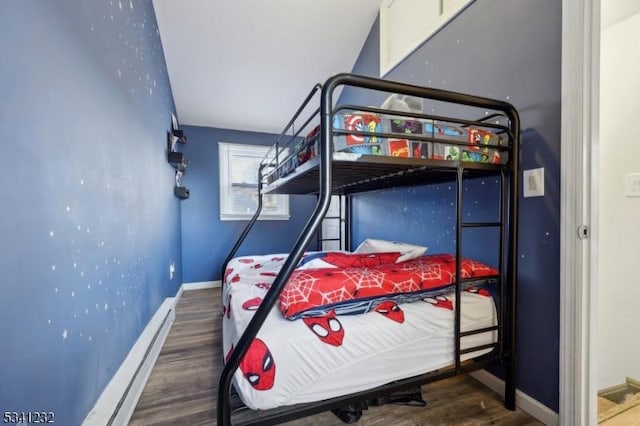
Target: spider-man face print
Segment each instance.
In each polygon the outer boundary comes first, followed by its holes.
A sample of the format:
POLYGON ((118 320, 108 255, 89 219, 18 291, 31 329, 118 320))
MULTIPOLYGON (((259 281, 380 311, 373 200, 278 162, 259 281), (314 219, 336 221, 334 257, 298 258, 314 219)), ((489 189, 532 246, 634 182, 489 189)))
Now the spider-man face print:
POLYGON ((257 287, 260 288, 264 290, 268 290, 270 289, 272 284, 270 283, 261 282, 259 283, 254 284, 256 288, 257 287))
POLYGON ((404 313, 402 309, 394 302, 390 301, 385 301, 376 307, 375 311, 396 322, 400 323, 404 323, 404 313))
POLYGON ((312 332, 323 342, 335 346, 341 346, 345 333, 341 323, 336 317, 333 311, 322 317, 315 317, 303 318, 303 321, 312 332))
POLYGON ((242 306, 243 309, 249 311, 253 311, 257 310, 263 299, 259 297, 255 297, 255 298, 245 301, 242 306))
POLYGON ((232 354, 234 349, 234 345, 232 344, 226 356, 225 357, 225 363, 229 363, 228 362, 232 354))
POLYGON ((491 293, 486 289, 484 288, 480 288, 472 287, 465 290, 469 292, 470 293, 472 293, 487 297, 491 297, 491 293))
POLYGON ((438 296, 425 298, 423 299, 422 300, 435 306, 441 308, 452 310, 454 309, 452 301, 450 300, 445 296, 440 295, 438 296))
POLYGON ((225 273, 224 280, 224 282, 227 282, 229 275, 235 270, 232 268, 228 268, 225 273))
POLYGON ((229 294, 228 299, 228 303, 227 305, 223 305, 222 310, 223 317, 226 315, 228 319, 230 319, 231 313, 231 302, 232 294, 229 294))
POLYGON ((266 344, 260 339, 256 338, 253 341, 239 366, 244 376, 253 388, 257 390, 267 390, 272 388, 275 380, 276 366, 272 356, 266 344))

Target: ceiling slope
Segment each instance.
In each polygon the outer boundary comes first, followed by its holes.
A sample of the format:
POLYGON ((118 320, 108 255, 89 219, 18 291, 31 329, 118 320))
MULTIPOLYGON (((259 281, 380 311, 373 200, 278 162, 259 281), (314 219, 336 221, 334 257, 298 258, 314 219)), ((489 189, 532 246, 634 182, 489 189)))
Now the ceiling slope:
POLYGON ((184 124, 233 129, 279 133, 312 87, 335 73, 350 71, 377 16, 380 0, 153 0, 179 122, 184 124))

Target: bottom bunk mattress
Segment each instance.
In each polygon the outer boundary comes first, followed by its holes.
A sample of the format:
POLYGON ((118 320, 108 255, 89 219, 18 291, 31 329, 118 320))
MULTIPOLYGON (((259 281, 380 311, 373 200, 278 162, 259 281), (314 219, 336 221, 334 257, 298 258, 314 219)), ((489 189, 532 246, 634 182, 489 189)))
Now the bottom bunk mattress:
MULTIPOLYGON (((234 376, 233 384, 243 402, 252 409, 268 409, 286 405, 317 401, 365 390, 397 380, 418 375, 446 367, 454 363, 454 322, 455 292, 424 298, 416 302, 397 304, 393 302, 379 304, 374 311, 356 315, 326 315, 322 317, 305 317, 294 320, 286 319, 276 304, 254 340, 234 376)), ((239 257, 231 261, 226 271, 234 270, 232 280, 227 272, 223 286, 223 355, 227 358, 247 326, 283 262, 285 255, 239 257)), ((494 326, 498 323, 493 299, 488 291, 471 288, 461 292, 461 330, 466 331, 494 326)), ((461 347, 465 349, 495 342, 497 334, 491 331, 463 337, 461 347)), ((488 353, 490 348, 463 355, 462 360, 488 353)))

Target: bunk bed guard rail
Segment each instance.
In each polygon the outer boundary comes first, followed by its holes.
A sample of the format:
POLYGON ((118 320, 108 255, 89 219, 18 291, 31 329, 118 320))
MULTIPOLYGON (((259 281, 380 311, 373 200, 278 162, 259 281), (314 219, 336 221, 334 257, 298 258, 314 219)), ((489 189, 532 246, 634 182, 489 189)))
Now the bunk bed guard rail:
MULTIPOLYGON (((516 334, 515 319, 517 263, 516 251, 518 238, 518 187, 520 121, 518 113, 514 106, 507 102, 449 91, 419 86, 342 72, 331 77, 322 85, 315 85, 274 145, 277 166, 279 151, 278 142, 288 131, 318 90, 320 90, 320 108, 313 113, 320 113, 320 129, 318 146, 319 166, 319 191, 316 206, 272 284, 226 362, 220 376, 218 387, 217 412, 217 425, 231 425, 230 389, 233 377, 249 347, 259 331, 321 224, 330 204, 332 192, 333 131, 332 127, 334 91, 341 86, 347 86, 405 95, 502 112, 508 119, 512 142, 509 155, 510 189, 508 220, 510 237, 507 255, 507 287, 510 308, 505 319, 508 326, 503 336, 505 349, 504 355, 507 365, 505 372, 505 408, 515 409, 515 344, 516 334)), ((257 211, 223 263, 222 275, 223 279, 226 266, 235 254, 260 214, 262 203, 259 202, 257 211)), ((259 182, 263 181, 264 170, 274 166, 267 161, 262 164, 259 171, 259 182)), ((460 254, 458 249, 456 256, 458 261, 458 277, 460 277, 460 254)), ((307 410, 309 414, 322 410, 307 410)), ((258 191, 263 191, 260 183, 258 191)))

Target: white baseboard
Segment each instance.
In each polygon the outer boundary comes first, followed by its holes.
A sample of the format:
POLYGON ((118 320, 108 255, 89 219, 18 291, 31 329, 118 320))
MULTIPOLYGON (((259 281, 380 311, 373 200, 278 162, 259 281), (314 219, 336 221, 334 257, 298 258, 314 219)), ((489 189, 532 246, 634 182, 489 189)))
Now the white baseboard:
POLYGON ((175 303, 178 302, 184 290, 185 291, 196 290, 214 288, 221 288, 221 280, 216 281, 209 281, 195 282, 183 283, 176 294, 175 299, 175 303))
POLYGON ((218 280, 216 281, 212 281, 194 282, 184 283, 182 284, 182 288, 186 291, 191 290, 195 290, 213 288, 217 288, 221 287, 221 282, 222 281, 218 280))
POLYGON ((94 406, 83 421, 84 426, 122 425, 127 424, 135 409, 136 405, 171 327, 175 317, 174 306, 176 298, 166 298, 158 309, 140 336, 119 368, 98 399, 94 406))
MULTIPOLYGON (((557 426, 559 423, 559 417, 557 413, 535 399, 519 390, 516 390, 516 406, 525 412, 536 418, 538 420, 548 426, 557 426)), ((485 370, 479 370, 470 373, 470 376, 500 395, 504 397, 504 381, 485 370)))

